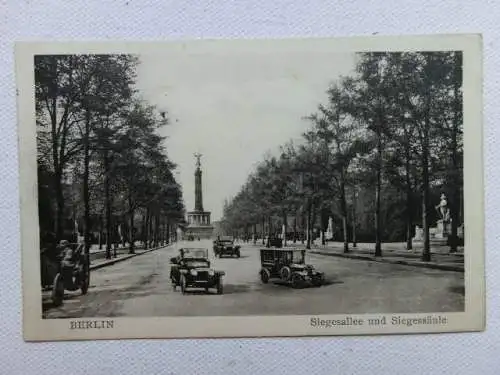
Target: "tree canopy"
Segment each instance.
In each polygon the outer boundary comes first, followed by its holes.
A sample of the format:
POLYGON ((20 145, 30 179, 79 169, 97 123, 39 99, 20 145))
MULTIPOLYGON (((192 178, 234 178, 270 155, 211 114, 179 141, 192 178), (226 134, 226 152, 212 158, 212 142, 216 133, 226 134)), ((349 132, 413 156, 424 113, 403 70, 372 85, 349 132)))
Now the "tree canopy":
POLYGON ((349 251, 348 242, 357 240, 374 242, 376 255, 381 255, 380 245, 382 241, 407 241, 407 247, 411 249, 416 224, 424 228, 424 260, 430 260, 429 241, 429 227, 438 218, 434 207, 442 191, 447 194, 452 216, 451 251, 457 250, 457 225, 460 225, 463 150, 462 141, 462 52, 396 52, 392 53, 360 53, 355 72, 352 76, 340 78, 327 89, 325 103, 319 103, 316 113, 303 115, 309 125, 304 134, 303 141, 298 144, 285 143, 278 155, 265 158, 250 177, 236 196, 226 203, 223 220, 227 230, 247 236, 252 232, 263 237, 281 233, 281 225, 293 226, 293 231, 286 230, 288 238, 310 240, 327 229, 327 218, 331 216, 337 224, 334 239, 344 241, 344 251, 349 251))

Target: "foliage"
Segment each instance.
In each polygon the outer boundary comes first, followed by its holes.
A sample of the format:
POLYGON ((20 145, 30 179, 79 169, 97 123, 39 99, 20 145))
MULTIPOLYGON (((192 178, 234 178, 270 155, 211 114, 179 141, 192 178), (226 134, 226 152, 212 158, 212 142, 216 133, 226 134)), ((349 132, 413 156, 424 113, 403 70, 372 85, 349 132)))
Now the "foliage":
POLYGON ((133 223, 137 212, 150 210, 159 223, 151 232, 165 240, 169 237, 168 228, 183 218, 184 212, 181 189, 173 176, 175 165, 169 160, 164 147, 164 138, 159 135, 158 130, 169 123, 164 111, 161 115, 157 109, 141 101, 134 88, 138 59, 133 55, 46 55, 35 57, 35 88, 38 158, 39 195, 43 198, 40 208, 40 225, 43 231, 52 231, 56 240, 69 236, 75 239, 76 231, 93 240, 100 238, 106 240, 108 248, 119 239, 118 226, 123 237, 133 244, 134 234, 140 230, 142 223, 133 223))
POLYGON ((401 241, 406 239, 410 248, 415 225, 421 217, 428 238, 428 228, 437 218, 433 203, 439 198, 440 190, 447 191, 456 226, 460 219, 458 215, 460 203, 459 191, 463 183, 462 162, 462 58, 460 52, 398 52, 394 53, 360 53, 354 76, 340 78, 327 89, 325 104, 319 104, 317 112, 305 117, 311 126, 304 133, 303 142, 299 144, 288 143, 283 147, 279 156, 265 158, 235 197, 225 204, 224 221, 228 230, 247 234, 247 228, 257 226, 262 236, 265 232, 263 222, 288 224, 289 216, 293 217, 294 231, 306 232, 307 215, 312 215, 312 226, 322 231, 326 229, 325 219, 330 215, 339 227, 334 238, 343 240, 347 252, 347 241, 353 237, 354 226, 365 241, 401 241), (358 199, 354 201, 354 190, 358 199))

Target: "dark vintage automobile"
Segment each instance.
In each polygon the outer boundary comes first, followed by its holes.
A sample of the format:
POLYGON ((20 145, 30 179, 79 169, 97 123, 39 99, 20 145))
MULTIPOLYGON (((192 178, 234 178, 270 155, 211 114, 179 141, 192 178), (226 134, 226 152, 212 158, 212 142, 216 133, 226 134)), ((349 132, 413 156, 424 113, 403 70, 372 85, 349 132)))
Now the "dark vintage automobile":
POLYGON ((90 262, 84 250, 85 246, 83 243, 71 243, 67 245, 73 249, 73 260, 75 265, 73 269, 65 270, 62 265, 62 249, 58 246, 51 246, 44 248, 41 252, 41 277, 42 289, 51 291, 51 298, 54 306, 60 306, 63 302, 64 294, 65 290, 72 291, 81 290, 82 294, 86 294, 89 288, 90 272, 90 262))
POLYGON ((263 283, 268 283, 270 279, 277 279, 290 285, 294 288, 299 288, 307 285, 320 286, 324 283, 324 273, 318 271, 311 265, 305 264, 305 250, 293 248, 266 248, 260 250, 261 265, 260 276, 263 283))
POLYGON ((207 293, 210 288, 215 288, 218 294, 223 294, 223 282, 222 278, 226 273, 223 271, 217 271, 212 268, 208 256, 208 249, 200 248, 182 248, 178 256, 171 258, 171 264, 170 277, 174 291, 178 285, 181 289, 182 295, 186 293, 187 288, 204 288, 207 293))
POLYGON ((220 257, 228 255, 234 257, 235 255, 238 259, 240 256, 240 246, 235 244, 233 238, 229 237, 220 237, 214 241, 213 249, 216 257, 220 257))

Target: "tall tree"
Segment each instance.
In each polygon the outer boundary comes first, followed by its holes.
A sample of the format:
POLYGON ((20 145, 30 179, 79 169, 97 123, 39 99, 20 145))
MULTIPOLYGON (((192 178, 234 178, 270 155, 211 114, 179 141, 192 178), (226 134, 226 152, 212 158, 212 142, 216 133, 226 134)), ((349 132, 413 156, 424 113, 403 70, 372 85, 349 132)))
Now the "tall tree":
POLYGON ((80 151, 81 145, 77 139, 76 132, 76 124, 79 120, 74 105, 79 96, 79 91, 75 83, 75 63, 76 57, 71 55, 41 55, 35 57, 35 91, 39 158, 44 159, 51 167, 53 179, 52 183, 56 199, 55 211, 54 230, 57 241, 63 237, 64 225, 64 175, 65 169, 72 157, 80 151))

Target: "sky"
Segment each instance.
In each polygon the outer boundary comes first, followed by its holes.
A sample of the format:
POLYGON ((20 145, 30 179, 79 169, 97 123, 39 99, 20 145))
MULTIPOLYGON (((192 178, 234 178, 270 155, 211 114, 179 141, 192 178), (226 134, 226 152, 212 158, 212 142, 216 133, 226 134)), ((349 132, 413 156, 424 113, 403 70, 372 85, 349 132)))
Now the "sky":
POLYGON ((326 50, 322 48, 312 48, 305 43, 285 47, 267 48, 244 47, 236 48, 187 48, 175 49, 161 48, 141 55, 136 85, 141 96, 149 103, 168 113, 170 124, 160 132, 167 137, 165 146, 170 159, 177 164, 176 177, 182 186, 186 211, 194 210, 194 189, 195 153, 201 152, 203 201, 205 211, 211 211, 212 222, 221 219, 224 200, 236 195, 249 175, 268 152, 274 153, 289 140, 299 140, 302 134, 310 125, 303 117, 315 112, 319 103, 326 103, 326 90, 339 76, 351 74, 355 63, 353 54, 326 50))

